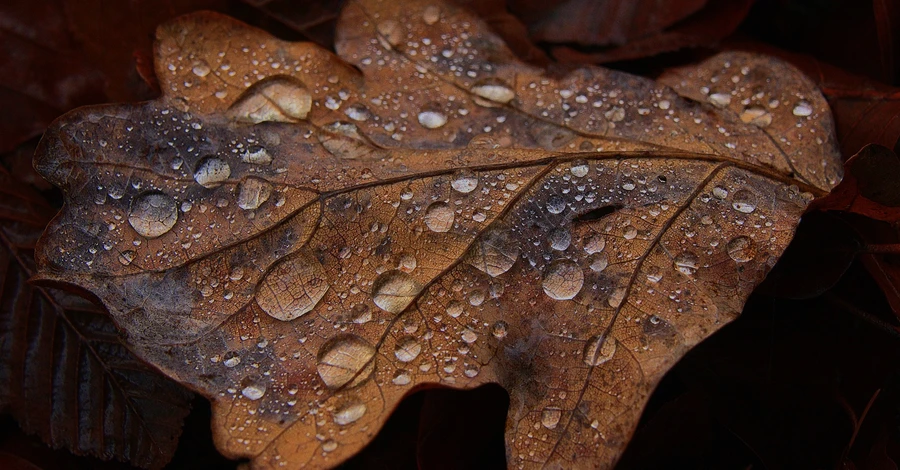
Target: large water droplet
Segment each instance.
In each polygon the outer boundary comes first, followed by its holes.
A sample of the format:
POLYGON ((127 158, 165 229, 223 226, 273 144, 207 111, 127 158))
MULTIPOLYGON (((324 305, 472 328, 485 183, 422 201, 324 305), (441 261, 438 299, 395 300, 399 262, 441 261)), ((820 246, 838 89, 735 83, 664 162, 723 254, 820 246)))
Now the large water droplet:
POLYGON ((212 188, 218 186, 229 178, 231 171, 230 167, 227 162, 216 157, 208 157, 200 161, 194 174, 194 178, 197 183, 206 188, 212 188))
POLYGON ((792 113, 796 116, 801 117, 805 117, 810 116, 813 112, 813 108, 807 101, 801 101, 793 108, 792 113))
POLYGON ((422 287, 411 275, 399 270, 392 270, 379 275, 373 283, 373 288, 372 295, 375 305, 384 310, 391 313, 401 313, 413 301, 420 291, 422 287))
POLYGON ((730 257, 737 262, 746 262, 750 261, 755 257, 756 251, 753 241, 749 237, 743 236, 738 236, 729 241, 726 246, 726 249, 730 257))
POLYGON ((739 212, 748 214, 754 212, 756 208, 756 198, 754 194, 746 190, 740 190, 734 193, 732 207, 739 212))
POLYGON ((404 336, 397 341, 396 347, 394 353, 397 359, 402 362, 410 362, 416 359, 422 351, 422 345, 414 336, 404 336))
POLYGON ((500 339, 504 339, 508 334, 509 326, 507 322, 501 320, 494 323, 491 328, 491 333, 495 338, 500 339))
POLYGON ((247 177, 240 183, 238 198, 238 206, 243 209, 248 210, 254 210, 258 208, 270 198, 273 187, 268 181, 254 177, 247 177))
POLYGON ((361 104, 354 104, 345 109, 345 114, 351 119, 358 121, 365 121, 371 118, 372 114, 366 106, 361 104))
POLYGON ((570 246, 571 240, 571 236, 568 230, 562 228, 553 231, 549 234, 548 239, 551 248, 555 250, 562 251, 566 250, 570 246))
POLYGON ((564 198, 555 194, 548 197, 546 205, 547 211, 553 214, 559 214, 563 212, 566 208, 566 202, 564 198))
POLYGON ((259 284, 255 299, 261 309, 274 318, 284 321, 290 321, 312 311, 326 293, 329 287, 327 275, 323 267, 316 257, 306 251, 302 251, 282 260, 269 271, 259 284))
POLYGON ((604 250, 606 242, 604 237, 600 235, 596 235, 591 237, 585 242, 584 249, 587 254, 592 254, 600 252, 604 250))
POLYGON ((241 394, 245 397, 251 400, 258 400, 263 397, 266 391, 266 384, 253 382, 247 385, 241 390, 241 394))
POLYGON ((620 287, 613 290, 607 300, 609 306, 613 308, 618 308, 622 303, 624 299, 627 292, 625 288, 620 287))
POLYGON ((338 444, 335 440, 331 439, 328 439, 322 442, 322 450, 325 452, 331 452, 337 449, 338 445, 338 444))
POLYGON ((480 237, 473 245, 466 258, 467 263, 492 277, 500 276, 512 268, 519 256, 520 252, 518 245, 513 242, 507 232, 501 229, 491 229, 480 237))
POLYGON ((632 240, 637 237, 638 232, 636 228, 631 225, 627 225, 629 226, 626 226, 624 231, 623 236, 626 240, 632 240))
POLYGON ((680 272, 686 275, 693 275, 699 267, 699 258, 693 253, 685 251, 674 258, 674 267, 680 272))
POLYGON ((251 146, 240 155, 243 162, 253 164, 267 164, 271 163, 273 159, 265 147, 258 146, 251 146))
POLYGON ((323 344, 317 355, 317 371, 320 377, 327 387, 334 389, 345 386, 352 387, 357 386, 369 378, 374 370, 375 365, 372 359, 375 353, 374 347, 361 337, 354 335, 344 335, 332 339, 323 344))
POLYGON ((472 93, 491 102, 506 104, 515 98, 515 93, 507 84, 494 80, 484 82, 480 82, 471 88, 472 93))
POLYGON ((467 170, 461 170, 454 174, 451 181, 451 187, 458 192, 465 194, 469 193, 476 189, 478 182, 478 178, 475 173, 467 170))
POLYGON ((198 77, 202 78, 206 76, 212 71, 206 62, 201 61, 197 63, 192 67, 192 72, 198 77))
POLYGON ((566 300, 574 298, 580 291, 583 286, 584 280, 584 275, 580 267, 575 263, 569 260, 560 260, 550 265, 544 274, 542 282, 542 286, 546 295, 555 300, 566 300))
POLYGON ((609 263, 608 261, 608 257, 606 253, 601 252, 593 255, 589 258, 589 265, 592 271, 597 272, 601 272, 606 269, 609 263))
POLYGON ((578 160, 580 161, 575 161, 570 169, 571 174, 576 177, 580 178, 585 176, 589 173, 589 168, 588 163, 582 160, 578 160))
POLYGON ((312 98, 308 90, 297 80, 289 77, 281 76, 259 82, 248 88, 231 108, 228 113, 239 120, 253 123, 268 122, 294 122, 306 118, 311 108, 312 98))
POLYGON ((551 430, 556 428, 562 416, 562 410, 558 408, 554 407, 548 407, 543 410, 541 416, 541 422, 542 426, 546 428, 551 430))
POLYGON ((158 192, 149 192, 138 196, 132 202, 128 218, 129 223, 139 235, 149 238, 158 237, 170 231, 176 223, 178 218, 178 210, 176 202, 171 196, 158 192))
POLYGON ((708 96, 708 101, 712 104, 718 107, 725 107, 729 105, 731 101, 731 95, 727 93, 713 93, 708 96))
POLYGON ((752 106, 746 108, 740 115, 742 122, 754 125, 761 128, 764 128, 771 124, 773 117, 764 107, 758 106, 752 106))
POLYGON ((443 202, 435 202, 428 206, 425 213, 424 220, 426 225, 431 231, 441 233, 449 231, 453 226, 455 215, 454 210, 447 204, 443 202))
POLYGON ((427 110, 419 113, 418 116, 418 122, 424 127, 428 129, 436 129, 442 127, 447 123, 448 119, 446 115, 439 111, 427 110))
POLYGON ((586 344, 583 355, 583 359, 586 364, 590 366, 597 366, 608 361, 614 356, 616 349, 616 342, 614 338, 609 338, 602 334, 591 337, 586 344))
POLYGON ((357 421, 364 416, 367 410, 366 404, 355 400, 341 404, 334 410, 333 415, 334 422, 339 425, 343 426, 357 421))
POLYGON ((439 7, 434 5, 430 5, 425 8, 423 15, 423 21, 428 25, 432 25, 436 23, 440 20, 440 16, 441 12, 439 7))
POLYGON ((378 33, 383 44, 388 48, 396 47, 401 43, 405 35, 405 30, 401 24, 394 20, 383 20, 376 27, 378 33))

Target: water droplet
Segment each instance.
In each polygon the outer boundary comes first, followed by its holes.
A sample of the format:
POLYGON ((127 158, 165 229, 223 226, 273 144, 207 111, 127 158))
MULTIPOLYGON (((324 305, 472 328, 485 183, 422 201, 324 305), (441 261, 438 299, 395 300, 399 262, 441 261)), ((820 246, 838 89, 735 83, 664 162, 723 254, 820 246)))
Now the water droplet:
POLYGON ((752 106, 744 109, 744 111, 739 115, 742 122, 754 125, 761 128, 764 128, 770 125, 773 119, 772 114, 767 111, 764 107, 758 106, 752 106))
POLYGON ((624 299, 627 292, 625 288, 620 287, 613 290, 607 300, 609 306, 613 308, 618 308, 622 303, 624 299))
POLYGON ((197 183, 206 188, 212 188, 218 186, 229 178, 231 171, 230 167, 227 162, 216 157, 208 157, 200 161, 200 162, 194 174, 194 178, 197 183))
POLYGON ((715 106, 720 107, 725 107, 729 105, 731 101, 731 95, 727 93, 713 93, 708 96, 708 101, 715 106))
POLYGON ((280 261, 269 271, 259 284, 256 295, 256 301, 260 308, 272 317, 282 321, 291 321, 313 310, 323 297, 329 288, 328 278, 324 268, 316 257, 305 251, 301 251, 289 257, 280 261))
POLYGON ((448 120, 447 116, 441 112, 429 110, 427 111, 423 111, 418 114, 418 122, 424 127, 428 129, 436 129, 445 125, 448 120))
POLYGON ((454 210, 447 204, 443 202, 435 202, 428 206, 425 213, 424 220, 426 225, 431 231, 441 233, 449 231, 453 226, 455 215, 454 210))
POLYGON ((464 309, 462 303, 457 301, 451 301, 446 308, 446 312, 450 317, 455 318, 459 317, 463 313, 464 309))
POLYGON ((127 250, 120 253, 118 257, 119 262, 123 265, 126 266, 130 265, 134 260, 137 254, 132 250, 127 250))
POLYGON ((647 269, 646 274, 648 281, 653 283, 657 283, 662 280, 663 276, 662 270, 656 266, 651 266, 647 269))
POLYGON ((272 162, 273 158, 265 148, 260 146, 251 146, 240 155, 243 162, 253 164, 268 164, 272 162))
POLYGON ((507 322, 501 320, 494 323, 491 328, 491 333, 495 338, 503 340, 508 334, 509 326, 507 322))
POLYGON ((338 443, 332 439, 326 439, 322 444, 322 450, 325 452, 331 452, 337 449, 338 445, 338 443))
POLYGON ((422 287, 411 275, 399 270, 392 270, 379 275, 374 282, 372 288, 372 297, 375 305, 384 310, 391 313, 401 313, 413 301, 420 291, 422 287))
POLYGON ((586 161, 580 160, 573 163, 573 165, 570 169, 571 174, 576 177, 580 178, 586 176, 589 171, 589 167, 586 161))
POLYGON ((548 407, 543 410, 541 416, 541 422, 542 426, 546 428, 551 430, 556 428, 562 416, 562 410, 558 408, 554 407, 548 407))
POLYGON ((608 265, 608 256, 603 252, 592 255, 589 259, 589 265, 592 271, 597 272, 602 272, 608 265))
POLYGON ((266 388, 265 384, 257 383, 251 383, 245 386, 241 391, 241 394, 248 399, 253 400, 258 400, 263 397, 266 391, 266 388))
POLYGON ((693 275, 699 267, 699 258, 694 253, 688 252, 683 252, 674 258, 674 267, 680 272, 686 275, 693 275))
POLYGON ((472 192, 477 186, 479 181, 477 175, 473 172, 465 170, 462 170, 455 173, 452 178, 451 187, 458 192, 465 194, 472 192))
POLYGON ((547 200, 546 207, 547 211, 553 214, 559 214, 563 212, 566 208, 566 202, 564 198, 558 195, 554 195, 549 196, 547 200))
POLYGON ((625 227, 624 233, 623 235, 626 240, 632 240, 637 237, 638 232, 636 228, 631 225, 629 225, 625 227))
POLYGON ((404 272, 409 273, 415 270, 417 266, 417 260, 414 255, 408 253, 404 253, 400 258, 398 265, 398 269, 404 272))
POLYGON ((737 262, 747 262, 752 260, 756 253, 754 243, 749 237, 743 236, 738 236, 729 241, 726 246, 726 249, 730 257, 737 262))
POLYGON ((361 104, 354 104, 345 109, 345 114, 351 119, 358 121, 366 121, 372 117, 371 113, 367 107, 361 104))
POLYGON ((598 235, 596 235, 591 237, 585 242, 584 249, 587 254, 592 254, 600 252, 604 250, 605 246, 605 237, 598 235))
POLYGON ((211 71, 211 70, 207 63, 201 61, 194 65, 192 69, 193 74, 201 78, 207 76, 211 71))
POLYGON ((471 91, 476 95, 492 102, 504 104, 508 103, 515 98, 515 93, 507 84, 494 80, 487 82, 482 82, 472 87, 471 91))
POLYGON ((793 108, 792 113, 796 116, 801 117, 805 117, 810 116, 813 112, 813 108, 807 101, 801 101, 793 108))
POLYGON ((562 251, 566 250, 570 246, 571 240, 571 236, 568 230, 561 228, 562 229, 557 229, 551 232, 548 237, 548 241, 551 248, 555 250, 562 251))
POLYGON ((295 122, 306 118, 312 106, 312 97, 308 90, 297 80, 287 76, 279 76, 259 82, 248 88, 231 108, 229 114, 239 120, 253 123, 270 122, 295 122))
POLYGON ((224 355, 223 361, 223 365, 229 368, 235 367, 241 363, 241 358, 236 352, 230 351, 224 355))
POLYGON ((323 344, 317 355, 317 373, 328 388, 335 389, 345 386, 352 387, 359 385, 371 376, 375 366, 373 359, 375 352, 374 347, 364 339, 355 335, 344 335, 332 339, 323 344))
POLYGON ((407 385, 411 382, 411 378, 408 372, 402 369, 395 372, 394 376, 392 379, 392 383, 399 386, 407 385))
POLYGON ((480 237, 473 245, 468 254, 466 261, 470 265, 492 277, 500 276, 512 268, 519 256, 521 250, 510 238, 509 234, 501 229, 491 229, 480 237))
POLYGON ((466 343, 469 344, 474 343, 477 339, 478 335, 473 331, 472 330, 467 328, 461 335, 462 340, 466 343))
POLYGON ((546 295, 555 300, 566 300, 574 298, 580 291, 584 282, 584 275, 580 267, 570 260, 560 260, 550 265, 544 274, 542 282, 542 286, 546 295))
POLYGON ((748 214, 754 212, 756 208, 756 198, 754 194, 746 190, 740 190, 735 192, 733 200, 732 207, 739 212, 748 214))
POLYGON ((383 45, 387 48, 397 47, 403 39, 405 32, 403 26, 395 20, 385 20, 377 24, 376 28, 383 45))
POLYGON ((158 237, 170 231, 176 223, 178 218, 178 210, 176 202, 171 196, 158 192, 148 192, 138 196, 132 202, 128 218, 129 223, 139 235, 149 238, 158 237))
POLYGON ((728 190, 725 188, 721 186, 717 186, 713 188, 712 192, 713 196, 719 199, 723 200, 727 198, 728 196, 728 190))
POLYGON ((440 8, 434 5, 430 5, 425 8, 423 15, 423 21, 428 25, 432 25, 436 23, 440 20, 440 8))
POLYGON ((397 341, 396 347, 394 353, 397 359, 402 362, 410 362, 416 359, 422 351, 422 346, 416 338, 412 336, 404 336, 397 341))
POLYGON ((616 350, 616 340, 613 338, 608 338, 603 334, 594 336, 588 340, 583 353, 583 359, 586 364, 590 366, 597 366, 608 361, 613 357, 616 350))
POLYGON ((254 177, 247 177, 241 183, 239 187, 238 206, 245 210, 255 210, 268 200, 272 193, 272 185, 268 182, 262 179, 254 177))
POLYGON ((337 407, 333 413, 333 418, 335 423, 341 426, 347 425, 357 421, 364 416, 367 410, 366 404, 358 401, 352 401, 341 404, 337 407))

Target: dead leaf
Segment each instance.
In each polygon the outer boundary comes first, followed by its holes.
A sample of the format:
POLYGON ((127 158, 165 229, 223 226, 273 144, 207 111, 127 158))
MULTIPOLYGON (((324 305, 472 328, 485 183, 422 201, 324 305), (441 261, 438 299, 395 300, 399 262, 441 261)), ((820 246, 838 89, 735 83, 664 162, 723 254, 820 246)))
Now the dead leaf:
POLYGON ((2 192, 0 207, 0 294, 4 307, 0 323, 0 400, 3 411, 11 413, 26 432, 38 434, 49 446, 69 448, 73 453, 92 455, 107 459, 117 458, 142 467, 161 468, 174 453, 184 418, 188 413, 191 394, 134 357, 120 340, 111 321, 101 308, 77 296, 53 288, 30 286, 27 281, 35 271, 32 251, 41 231, 55 211, 40 195, 13 179, 5 170, 0 169, 2 192))
POLYGON ((65 191, 67 207, 47 229, 39 253, 42 278, 82 285, 102 299, 141 357, 213 400, 215 439, 225 455, 250 457, 258 467, 334 466, 367 444, 403 396, 422 383, 467 388, 494 381, 508 389, 507 456, 509 466, 611 467, 622 451, 656 382, 689 348, 738 315, 746 297, 784 250, 807 203, 839 182, 841 171, 827 104, 809 80, 787 64, 752 54, 723 54, 671 78, 678 91, 623 73, 592 67, 559 78, 522 63, 477 19, 454 6, 432 2, 360 0, 347 4, 338 25, 336 49, 345 62, 312 44, 284 42, 217 14, 189 15, 164 26, 158 31, 157 72, 165 96, 153 102, 79 109, 59 120, 45 135, 35 160, 40 173, 65 191))

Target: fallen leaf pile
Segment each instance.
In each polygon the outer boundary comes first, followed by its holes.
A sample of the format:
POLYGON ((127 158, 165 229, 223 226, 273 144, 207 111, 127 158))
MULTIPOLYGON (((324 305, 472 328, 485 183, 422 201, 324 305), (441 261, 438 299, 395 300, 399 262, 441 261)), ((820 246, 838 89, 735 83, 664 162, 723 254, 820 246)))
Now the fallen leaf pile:
POLYGON ((429 383, 466 389, 494 381, 508 390, 507 459, 510 468, 613 467, 633 432, 648 397, 663 376, 690 348, 739 315, 747 297, 784 251, 807 204, 839 183, 841 170, 829 108, 813 83, 789 65, 757 54, 727 53, 665 75, 660 83, 592 66, 557 75, 522 63, 479 20, 458 7, 437 2, 357 0, 345 5, 336 34, 337 56, 313 44, 287 42, 215 13, 192 14, 163 25, 157 34, 156 69, 163 97, 146 103, 83 108, 64 115, 45 134, 34 162, 39 173, 64 191, 66 206, 48 227, 36 253, 40 280, 75 284, 99 297, 139 357, 213 401, 213 433, 221 451, 231 457, 250 457, 257 468, 331 467, 348 458, 370 441, 405 394, 429 383))

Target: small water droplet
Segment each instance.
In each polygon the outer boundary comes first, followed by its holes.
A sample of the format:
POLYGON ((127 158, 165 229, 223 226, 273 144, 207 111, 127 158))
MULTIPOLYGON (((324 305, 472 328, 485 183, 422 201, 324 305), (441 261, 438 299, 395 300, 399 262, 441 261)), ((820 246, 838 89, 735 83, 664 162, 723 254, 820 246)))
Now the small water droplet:
POLYGON ((616 349, 616 342, 614 338, 608 338, 603 334, 594 336, 588 340, 583 353, 583 359, 586 364, 590 366, 597 366, 610 360, 614 356, 616 349))
POLYGON ((424 127, 428 129, 436 129, 445 125, 448 120, 447 116, 442 112, 430 110, 419 112, 418 117, 418 122, 424 127))
POLYGON ((272 162, 273 158, 265 148, 260 146, 251 146, 240 155, 243 162, 253 164, 268 164, 272 162))
POLYGON ((504 104, 508 103, 515 98, 515 93, 507 84, 494 80, 486 82, 480 82, 471 88, 472 93, 480 97, 492 102, 504 104))
POLYGON ((420 291, 422 287, 411 275, 399 270, 392 270, 379 275, 375 280, 372 287, 372 298, 375 305, 384 310, 391 313, 401 313, 413 301, 420 291))
POLYGON ((238 205, 241 209, 248 210, 255 210, 268 200, 272 193, 272 186, 268 181, 254 177, 247 177, 239 185, 238 205))
POLYGON ((194 178, 197 183, 206 188, 211 188, 216 187, 228 179, 231 173, 231 169, 227 162, 217 157, 207 157, 200 161, 194 174, 194 178))
POLYGON ((657 283, 662 280, 663 276, 663 272, 659 267, 655 266, 650 266, 646 271, 647 280, 653 283, 657 283))
POLYGON ((732 207, 739 212, 748 214, 754 212, 756 208, 756 198, 754 194, 746 190, 740 190, 735 192, 733 200, 732 207))
POLYGON ((752 260, 755 255, 755 247, 753 242, 749 237, 743 236, 738 236, 729 241, 726 246, 726 249, 730 257, 737 262, 747 262, 752 260))
POLYGON ((466 328, 461 335, 462 340, 466 343, 469 344, 473 343, 477 340, 478 336, 475 332, 470 329, 466 328))
POLYGON ((494 323, 491 328, 491 335, 498 339, 504 339, 508 334, 509 326, 507 322, 501 320, 494 323))
POLYGON ((731 101, 731 95, 727 93, 713 93, 708 96, 708 101, 715 106, 720 107, 725 107, 729 105, 731 101))
POLYGON ((451 186, 454 190, 464 194, 474 191, 478 185, 478 178, 475 173, 467 170, 461 170, 454 174, 451 181, 451 186))
POLYGON ((570 169, 571 174, 576 177, 580 178, 585 176, 589 173, 589 168, 588 163, 582 160, 579 160, 574 162, 572 167, 570 169))
POLYGON ((426 226, 433 232, 441 233, 449 231, 453 226, 455 215, 454 210, 447 204, 443 202, 435 202, 428 206, 425 213, 424 220, 426 226))
POLYGON ((322 444, 322 450, 325 452, 331 452, 337 449, 338 445, 338 443, 332 439, 326 439, 322 444))
POLYGON ((464 309, 462 303, 455 301, 451 301, 446 308, 446 312, 450 317, 455 318, 459 317, 463 313, 464 309))
POLYGON ((770 125, 773 119, 772 114, 767 111, 764 107, 758 106, 752 106, 744 109, 744 110, 740 115, 742 122, 754 125, 761 128, 764 128, 770 125))
POLYGON ((361 104, 354 104, 345 109, 345 114, 351 119, 358 121, 365 121, 371 118, 372 114, 366 106, 361 104))
POLYGON ((618 308, 622 303, 624 299, 627 292, 625 288, 620 287, 613 290, 607 300, 609 306, 613 308, 618 308))
POLYGON ((170 231, 176 223, 178 218, 178 210, 176 202, 172 197, 160 192, 148 192, 140 195, 133 200, 130 209, 128 219, 129 223, 139 235, 149 238, 156 238, 170 231))
POLYGON ((397 341, 396 347, 394 353, 397 359, 402 362, 410 362, 416 359, 422 351, 422 345, 414 336, 404 336, 397 341))
POLYGON ((341 426, 347 425, 357 421, 364 416, 367 410, 366 404, 358 401, 353 400, 342 404, 337 407, 333 413, 333 418, 335 423, 341 426))
POLYGON ((721 186, 717 186, 713 188, 712 192, 713 196, 721 200, 727 199, 728 195, 728 190, 725 188, 721 186))
POLYGON ((626 226, 624 231, 623 236, 626 240, 632 240, 637 237, 638 232, 636 228, 631 225, 627 225, 629 226, 626 226))
POLYGON ((674 258, 674 267, 680 272, 686 275, 692 275, 699 269, 699 258, 693 253, 685 251, 674 258))
POLYGON ((207 63, 201 61, 194 65, 192 69, 193 74, 200 78, 207 76, 211 71, 211 70, 207 63))
POLYGON ((392 383, 396 385, 401 386, 407 385, 411 382, 411 378, 408 372, 403 369, 396 371, 392 379, 392 383))
POLYGON ((241 390, 241 394, 248 399, 253 400, 258 400, 263 397, 266 391, 266 387, 265 384, 259 383, 250 383, 241 390))
POLYGON ((805 117, 810 116, 813 112, 813 108, 807 101, 801 101, 793 108, 792 113, 796 116, 801 117, 805 117))
POLYGON ((126 266, 130 265, 134 260, 137 254, 132 250, 127 250, 120 253, 118 257, 119 262, 123 265, 126 266))
POLYGON ((555 300, 566 300, 574 298, 580 291, 584 282, 584 275, 580 267, 570 260, 560 260, 550 265, 544 274, 542 282, 542 286, 546 295, 555 300))
POLYGON ((558 408, 554 407, 548 407, 543 410, 541 416, 541 422, 542 426, 550 430, 555 429, 558 425, 562 416, 562 410, 558 408))
POLYGON ((332 339, 323 344, 317 355, 317 373, 328 388, 335 389, 345 386, 352 387, 359 385, 371 376, 375 365, 372 359, 375 353, 374 347, 361 337, 354 335, 344 335, 332 339))

